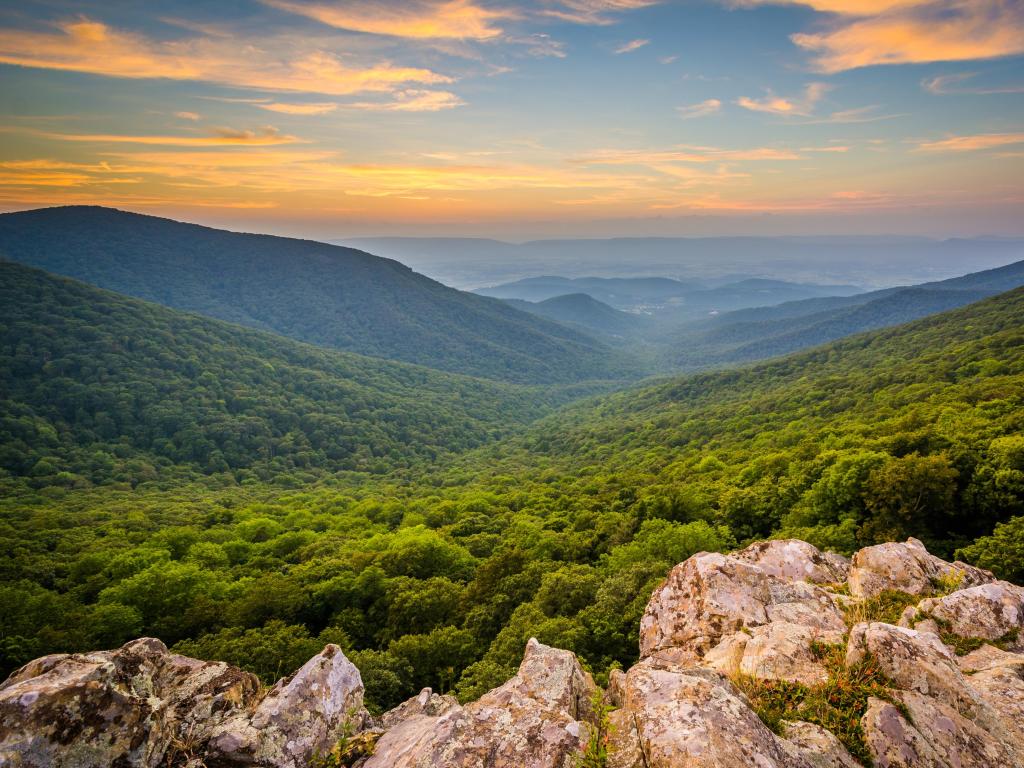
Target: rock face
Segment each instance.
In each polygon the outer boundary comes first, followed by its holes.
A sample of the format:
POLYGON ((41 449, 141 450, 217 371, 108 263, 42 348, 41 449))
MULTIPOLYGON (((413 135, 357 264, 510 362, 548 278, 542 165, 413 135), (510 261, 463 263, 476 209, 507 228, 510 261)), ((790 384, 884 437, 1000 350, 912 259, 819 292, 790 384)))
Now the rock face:
POLYGON ((402 705, 411 715, 397 723, 380 738, 372 756, 363 764, 364 768, 474 768, 481 765, 496 768, 568 768, 587 740, 589 727, 583 720, 590 715, 590 700, 596 688, 589 675, 582 670, 573 653, 545 646, 531 638, 517 675, 503 685, 463 708, 454 703, 437 714, 417 713, 415 706, 402 705))
POLYGON ((861 549, 850 561, 795 540, 758 543, 733 554, 699 553, 672 570, 650 599, 640 626, 640 661, 627 671, 612 671, 604 698, 612 710, 592 707, 599 690, 572 653, 529 641, 516 676, 465 706, 428 689, 377 719, 366 716, 359 673, 333 645, 261 696, 255 677, 223 664, 202 662, 171 654, 159 641, 143 638, 112 652, 42 657, 17 672, 0 687, 0 766, 86 768, 93 766, 218 768, 232 766, 307 766, 312 755, 329 752, 343 732, 351 738, 333 751, 340 765, 363 768, 573 768, 590 740, 606 738, 607 768, 854 768, 870 763, 881 768, 1010 768, 1024 763, 1024 590, 963 563, 945 563, 914 540, 861 549), (896 626, 886 609, 909 604, 896 626))
POLYGON ((852 595, 859 598, 871 597, 887 590, 895 590, 914 595, 931 595, 945 584, 954 587, 963 588, 994 581, 994 576, 989 572, 961 562, 948 563, 930 554, 919 540, 911 538, 905 543, 889 543, 868 547, 857 552, 852 559, 849 574, 849 590, 852 595))
POLYGON ((170 653, 161 641, 146 637, 127 644, 116 651, 43 657, 16 671, 0 688, 0 764, 38 768, 60 765, 69 768, 182 765, 192 758, 207 759, 211 765, 304 766, 315 751, 333 743, 344 715, 352 708, 362 712, 362 686, 358 672, 336 646, 329 646, 290 679, 279 682, 261 701, 256 677, 222 663, 204 662, 170 653))

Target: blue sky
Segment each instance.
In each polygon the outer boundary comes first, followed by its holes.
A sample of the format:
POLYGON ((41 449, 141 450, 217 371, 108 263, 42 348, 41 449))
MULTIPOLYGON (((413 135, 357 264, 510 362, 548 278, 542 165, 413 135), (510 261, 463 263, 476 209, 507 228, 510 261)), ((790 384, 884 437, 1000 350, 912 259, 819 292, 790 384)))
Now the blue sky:
POLYGON ((743 0, 539 0, 533 3, 452 0, 393 3, 332 0, 236 0, 225 2, 48 2, 7 5, 0 13, 0 108, 4 140, 0 158, 0 206, 8 210, 54 204, 97 203, 227 226, 321 237, 376 234, 560 235, 770 233, 1024 234, 1024 2, 1004 0, 743 0))

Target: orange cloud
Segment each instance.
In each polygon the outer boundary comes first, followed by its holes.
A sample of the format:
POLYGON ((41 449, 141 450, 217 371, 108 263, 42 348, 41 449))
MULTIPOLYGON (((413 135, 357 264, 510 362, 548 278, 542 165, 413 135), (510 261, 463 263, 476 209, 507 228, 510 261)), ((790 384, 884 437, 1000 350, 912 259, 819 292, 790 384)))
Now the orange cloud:
POLYGON ((719 112, 721 108, 722 102, 718 99, 712 98, 693 105, 676 107, 676 110, 683 119, 690 119, 704 117, 719 112))
POLYGON ((574 23, 592 25, 609 25, 615 23, 610 14, 620 13, 639 9, 659 4, 662 0, 547 0, 550 7, 540 12, 543 15, 574 23))
POLYGON ((0 63, 36 68, 72 71, 122 78, 146 78, 200 81, 240 87, 336 95, 348 95, 363 92, 389 92, 412 83, 427 85, 452 83, 452 78, 421 68, 398 67, 386 62, 363 68, 349 66, 332 54, 320 51, 290 57, 287 51, 272 56, 266 49, 267 41, 258 46, 244 41, 219 38, 196 38, 172 41, 156 41, 142 36, 113 29, 102 23, 82 18, 60 24, 56 33, 0 29, 0 63))
POLYGON ((274 102, 270 103, 261 103, 255 104, 258 108, 274 112, 292 115, 313 116, 326 114, 335 111, 339 105, 333 102, 321 103, 312 103, 298 104, 274 102))
POLYGON ((1019 144, 1024 144, 1024 133, 997 133, 962 136, 956 136, 945 139, 920 143, 917 148, 918 151, 933 152, 959 152, 984 150, 1019 144))
POLYGON ((488 40, 502 35, 502 29, 494 26, 493 22, 512 17, 511 12, 488 9, 475 4, 472 0, 447 0, 443 2, 411 2, 392 4, 377 2, 359 2, 346 5, 289 0, 261 0, 267 5, 313 19, 332 27, 365 33, 415 39, 435 39, 488 40))
POLYGON ((894 12, 842 21, 828 31, 813 34, 803 33, 791 35, 795 44, 816 54, 814 65, 820 72, 831 73, 877 65, 988 59, 1024 53, 1024 5, 1016 0, 945 0, 937 3, 900 5, 894 12))
POLYGON ((736 103, 743 108, 753 111, 779 115, 805 116, 810 114, 817 103, 830 88, 826 83, 808 83, 801 96, 785 98, 776 96, 770 92, 766 97, 759 99, 744 97, 739 98, 736 103))
POLYGON ((434 112, 464 105, 463 101, 452 92, 410 89, 403 91, 399 91, 393 94, 394 100, 390 102, 360 102, 343 105, 347 108, 375 111, 420 112, 434 112))
POLYGON ((88 134, 38 133, 42 137, 62 141, 98 143, 122 143, 156 145, 195 147, 205 147, 231 145, 258 146, 267 146, 298 143, 302 140, 293 136, 281 134, 276 128, 268 126, 257 131, 217 128, 212 136, 164 136, 142 135, 88 134))

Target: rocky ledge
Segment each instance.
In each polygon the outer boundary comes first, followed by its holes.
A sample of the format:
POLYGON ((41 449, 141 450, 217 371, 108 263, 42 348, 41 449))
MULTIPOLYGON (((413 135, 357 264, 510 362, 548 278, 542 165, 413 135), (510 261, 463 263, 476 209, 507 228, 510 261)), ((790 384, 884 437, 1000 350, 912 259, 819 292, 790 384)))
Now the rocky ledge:
POLYGON ((377 719, 366 714, 359 672, 336 646, 328 646, 293 675, 262 691, 253 675, 220 663, 199 661, 170 653, 158 639, 138 639, 115 651, 43 657, 23 667, 0 686, 0 766, 97 766, 277 766, 299 768, 326 754, 332 764, 377 768, 566 768, 581 765, 615 768, 850 768, 855 766, 952 768, 1024 766, 1024 590, 964 563, 945 563, 914 539, 862 549, 849 560, 795 540, 766 541, 728 555, 701 552, 675 567, 651 598, 640 626, 640 661, 628 671, 614 671, 602 692, 572 653, 529 641, 518 673, 503 685, 466 705, 428 690, 377 719))

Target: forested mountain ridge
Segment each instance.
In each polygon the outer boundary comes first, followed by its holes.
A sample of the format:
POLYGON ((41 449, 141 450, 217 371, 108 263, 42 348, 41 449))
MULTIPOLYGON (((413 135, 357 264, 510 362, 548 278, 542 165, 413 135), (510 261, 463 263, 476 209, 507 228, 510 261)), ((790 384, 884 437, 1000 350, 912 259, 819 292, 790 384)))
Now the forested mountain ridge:
POLYGON ((965 305, 1024 285, 1024 260, 1009 265, 945 280, 904 287, 890 288, 857 295, 809 299, 772 306, 738 310, 664 334, 657 340, 666 349, 665 360, 670 368, 695 369, 747 362, 788 353, 866 331, 895 325, 965 305))
POLYGON ((71 485, 117 481, 133 483, 213 472, 232 472, 239 479, 260 477, 278 482, 310 481, 311 473, 341 470, 382 471, 480 445, 543 413, 559 394, 319 348, 274 335, 161 307, 9 262, 0 262, 0 468, 39 484, 71 485))
POLYGON ((102 207, 67 206, 0 215, 0 256, 134 297, 262 329, 318 345, 419 364, 443 370, 520 383, 564 383, 596 379, 628 378, 636 374, 636 362, 577 330, 517 310, 497 300, 451 289, 394 261, 349 248, 290 238, 235 233, 102 207))

